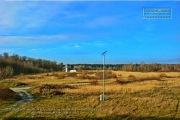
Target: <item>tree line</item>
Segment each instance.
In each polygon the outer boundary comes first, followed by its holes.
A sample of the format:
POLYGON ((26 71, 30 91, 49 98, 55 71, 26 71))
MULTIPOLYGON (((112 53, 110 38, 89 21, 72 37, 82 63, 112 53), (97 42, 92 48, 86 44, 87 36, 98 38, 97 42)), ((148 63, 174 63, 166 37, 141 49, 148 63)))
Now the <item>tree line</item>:
MULTIPOLYGON (((117 71, 116 70, 124 71, 141 72, 180 72, 180 64, 160 64, 154 63, 150 64, 146 64, 143 62, 139 64, 106 64, 105 67, 106 70, 113 70, 117 71)), ((69 64, 69 69, 84 70, 102 70, 102 64, 69 64)))
MULTIPOLYGON (((58 63, 54 61, 45 60, 41 59, 35 59, 30 57, 24 56, 20 56, 17 54, 9 55, 9 54, 5 52, 6 53, 0 54, 0 79, 2 79, 14 76, 14 75, 25 74, 29 74, 44 73, 56 71, 62 71, 64 70, 64 66, 63 63, 56 64, 58 63)), ((106 64, 105 67, 106 70, 119 70, 123 71, 146 72, 180 72, 180 64, 160 64, 154 63, 150 64, 146 64, 143 62, 139 64, 106 64)), ((102 70, 102 64, 68 64, 68 69, 70 70, 74 69, 79 71, 82 70, 102 70)))
POLYGON ((24 56, 19 56, 18 54, 14 54, 10 56, 9 54, 5 52, 6 53, 0 54, 0 79, 2 79, 14 76, 14 75, 25 74, 31 74, 40 73, 49 72, 58 71, 62 71, 64 66, 63 63, 58 64, 54 61, 45 60, 41 59, 35 59, 30 57, 24 56))

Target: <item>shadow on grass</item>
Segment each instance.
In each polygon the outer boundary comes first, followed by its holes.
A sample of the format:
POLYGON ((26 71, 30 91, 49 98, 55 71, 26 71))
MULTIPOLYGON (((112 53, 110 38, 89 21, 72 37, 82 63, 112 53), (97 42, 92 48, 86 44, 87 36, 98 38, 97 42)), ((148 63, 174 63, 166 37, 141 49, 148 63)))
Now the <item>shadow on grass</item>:
POLYGON ((180 120, 180 118, 176 118, 170 117, 172 118, 168 117, 159 117, 161 118, 155 117, 134 117, 127 115, 119 115, 119 116, 103 117, 97 117, 99 118, 93 117, 79 117, 81 116, 77 117, 73 118, 74 117, 70 118, 56 118, 52 119, 54 118, 40 117, 29 118, 25 117, 21 117, 15 118, 17 117, 6 118, 3 120, 124 120, 122 119, 129 120, 180 120))

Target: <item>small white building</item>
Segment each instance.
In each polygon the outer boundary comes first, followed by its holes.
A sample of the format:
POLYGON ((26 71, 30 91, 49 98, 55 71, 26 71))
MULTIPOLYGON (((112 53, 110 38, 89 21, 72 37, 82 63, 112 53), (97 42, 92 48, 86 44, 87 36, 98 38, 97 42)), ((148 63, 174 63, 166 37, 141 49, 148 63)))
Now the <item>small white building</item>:
POLYGON ((74 70, 70 70, 71 73, 76 73, 78 71, 74 70))

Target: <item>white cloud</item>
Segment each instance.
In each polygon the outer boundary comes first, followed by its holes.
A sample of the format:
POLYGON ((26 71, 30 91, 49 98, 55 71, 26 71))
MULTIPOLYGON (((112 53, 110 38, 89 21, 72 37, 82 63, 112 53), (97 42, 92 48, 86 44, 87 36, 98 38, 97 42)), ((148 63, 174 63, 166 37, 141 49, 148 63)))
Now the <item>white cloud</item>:
POLYGON ((107 16, 105 17, 99 17, 92 20, 85 24, 86 27, 91 27, 89 28, 94 27, 96 28, 97 27, 109 26, 114 25, 118 23, 118 18, 115 16, 110 17, 112 16, 107 16))
POLYGON ((90 48, 97 48, 98 47, 99 48, 104 47, 110 44, 106 43, 108 42, 98 41, 92 41, 94 42, 89 41, 83 42, 85 41, 81 42, 83 41, 78 41, 76 42, 70 42, 62 44, 59 46, 59 49, 64 50, 82 50, 90 48))
POLYGON ((43 28, 48 25, 56 26, 59 25, 63 25, 62 21, 60 20, 65 19, 69 19, 75 17, 82 16, 82 14, 74 14, 65 10, 69 3, 71 2, 48 2, 50 3, 44 2, 8 2, 0 1, 0 9, 1 7, 0 14, 0 32, 3 31, 4 33, 14 30, 12 29, 16 30, 15 33, 17 32, 21 32, 28 31, 28 29, 32 29, 43 28))
POLYGON ((2 49, 0 49, 0 53, 8 52, 9 53, 13 52, 15 49, 11 48, 5 48, 7 49, 4 48, 2 49))
POLYGON ((76 43, 74 47, 76 48, 80 48, 81 46, 77 44, 76 43))
POLYGON ((22 46, 36 45, 49 44, 53 42, 54 41, 64 40, 68 37, 65 35, 52 35, 50 36, 46 35, 43 35, 39 36, 0 36, 0 46, 7 46, 11 45, 15 46, 24 45, 22 46))

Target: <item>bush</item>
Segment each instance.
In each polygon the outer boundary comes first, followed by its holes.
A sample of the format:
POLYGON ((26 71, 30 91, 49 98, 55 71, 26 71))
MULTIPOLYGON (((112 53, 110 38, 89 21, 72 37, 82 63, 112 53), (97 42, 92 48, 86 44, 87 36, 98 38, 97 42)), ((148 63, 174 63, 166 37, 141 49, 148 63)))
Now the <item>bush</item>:
POLYGON ((97 72, 95 75, 96 78, 98 79, 102 79, 103 75, 103 73, 101 72, 97 72))
POLYGON ((105 71, 105 77, 108 78, 117 78, 116 74, 111 71, 112 70, 109 70, 105 71))
POLYGON ((88 82, 92 85, 98 85, 98 81, 96 80, 90 80, 90 82, 88 82))
POLYGON ((111 74, 107 74, 106 73, 105 78, 109 79, 112 78, 117 78, 116 74, 112 73, 111 74))
POLYGON ((59 74, 58 74, 57 78, 60 79, 64 79, 66 77, 66 73, 61 73, 59 74))
POLYGON ((77 75, 77 73, 75 72, 71 72, 73 73, 67 73, 67 76, 70 77, 76 77, 77 75))
POLYGON ((58 74, 56 73, 52 73, 51 76, 59 77, 58 76, 58 74))
POLYGON ((0 79, 2 79, 9 78, 13 76, 14 70, 11 66, 7 66, 4 68, 0 68, 0 79))
POLYGON ((33 76, 29 76, 26 78, 31 79, 35 79, 35 77, 33 76))
POLYGON ((148 80, 160 80, 160 77, 158 76, 146 76, 148 77, 139 78, 137 79, 141 81, 148 80))
POLYGON ((121 77, 123 75, 119 74, 118 73, 118 77, 121 77))
POLYGON ((167 77, 168 76, 164 73, 160 73, 159 76, 161 78, 167 77))
POLYGON ((153 76, 149 77, 149 80, 160 80, 160 77, 158 76, 153 76))
POLYGON ((90 79, 90 76, 87 74, 84 73, 82 74, 76 77, 79 79, 90 79))
POLYGON ((133 81, 138 79, 133 75, 129 75, 128 78, 128 80, 133 81))
POLYGON ((116 83, 120 84, 118 83, 120 83, 120 79, 116 79, 116 83))
POLYGON ((75 87, 74 86, 64 85, 63 84, 61 85, 48 84, 44 84, 44 85, 38 87, 39 91, 40 94, 49 95, 47 94, 52 95, 61 95, 65 94, 63 90, 63 89, 67 88, 71 89, 75 89, 75 87))
POLYGON ((96 80, 98 79, 94 76, 89 76, 89 78, 87 79, 92 80, 96 80))
POLYGON ((64 95, 66 93, 61 90, 54 90, 50 92, 50 95, 54 95, 52 96, 59 95, 64 95))
MULTIPOLYGON (((117 78, 116 74, 111 71, 112 70, 109 70, 105 71, 105 77, 106 79, 117 78)), ((102 79, 103 77, 103 72, 97 72, 95 75, 97 79, 102 79)))
POLYGON ((116 83, 118 83, 118 84, 122 82, 123 81, 124 81, 122 76, 120 76, 116 78, 116 83))
POLYGON ((18 95, 13 91, 6 87, 0 87, 0 99, 3 100, 14 100, 18 98, 20 98, 16 96, 18 95))

